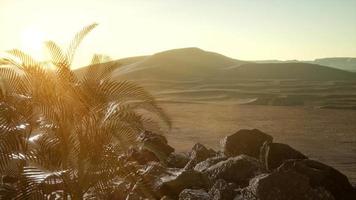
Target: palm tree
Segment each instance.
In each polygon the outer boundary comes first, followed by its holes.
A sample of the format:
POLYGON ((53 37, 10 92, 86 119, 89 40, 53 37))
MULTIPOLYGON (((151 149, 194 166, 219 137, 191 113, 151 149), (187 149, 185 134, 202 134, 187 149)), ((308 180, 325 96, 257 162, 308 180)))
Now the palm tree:
POLYGON ((16 188, 3 189, 4 193, 15 190, 13 197, 24 198, 41 198, 51 196, 52 192, 56 191, 56 195, 61 194, 65 198, 78 199, 89 198, 93 195, 105 192, 111 187, 112 181, 125 172, 117 157, 126 146, 134 145, 137 134, 143 131, 158 128, 157 123, 163 122, 169 126, 169 119, 157 105, 153 97, 141 87, 129 81, 116 81, 111 79, 112 72, 119 66, 114 63, 101 63, 106 56, 94 55, 91 63, 84 73, 79 74, 71 69, 75 52, 82 40, 98 24, 92 24, 84 28, 76 34, 67 51, 63 51, 56 43, 49 41, 45 44, 51 56, 51 63, 42 63, 35 60, 25 53, 19 50, 12 50, 8 52, 14 59, 4 59, 1 63, 5 65, 0 71, 2 85, 0 92, 0 173, 16 177, 16 188))

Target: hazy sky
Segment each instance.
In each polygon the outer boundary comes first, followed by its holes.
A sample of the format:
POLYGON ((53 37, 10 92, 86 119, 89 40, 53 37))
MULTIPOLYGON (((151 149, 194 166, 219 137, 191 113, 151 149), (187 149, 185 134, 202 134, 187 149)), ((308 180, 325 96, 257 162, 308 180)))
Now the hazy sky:
POLYGON ((268 59, 296 59, 307 60, 321 57, 342 56, 351 56, 356 57, 356 0, 111 0, 60 0, 56 1, 44 0, 0 0, 0 51, 16 48, 20 48, 31 52, 35 57, 39 57, 40 41, 52 39, 63 45, 69 42, 76 32, 86 25, 96 21, 100 24, 84 41, 77 55, 77 64, 83 64, 89 61, 92 53, 104 53, 114 58, 150 54, 169 49, 187 47, 198 47, 206 50, 218 52, 231 57, 247 60, 268 59))

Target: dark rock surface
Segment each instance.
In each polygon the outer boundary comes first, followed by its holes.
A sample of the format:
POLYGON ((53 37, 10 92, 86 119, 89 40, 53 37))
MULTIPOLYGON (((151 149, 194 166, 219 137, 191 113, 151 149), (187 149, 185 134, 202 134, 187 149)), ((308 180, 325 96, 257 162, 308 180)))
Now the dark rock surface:
POLYGON ((265 143, 261 149, 260 158, 260 160, 265 169, 270 171, 271 170, 278 168, 285 160, 292 159, 306 159, 307 157, 298 151, 294 149, 288 145, 279 143, 273 143, 265 142, 265 143))
POLYGON ((209 194, 205 191, 200 189, 201 190, 185 189, 179 195, 179 200, 210 200, 212 199, 209 194))
POLYGON ((259 174, 261 172, 259 161, 251 157, 244 155, 234 157, 230 158, 224 161, 219 162, 205 170, 204 173, 207 174, 210 179, 213 180, 223 179, 228 182, 233 182, 240 186, 244 186, 248 184, 249 179, 259 174))
POLYGON ((116 181, 113 192, 107 196, 111 199, 151 199, 172 200, 176 199, 185 200, 229 200, 233 199, 238 200, 356 200, 356 189, 350 184, 346 176, 335 169, 319 162, 308 159, 305 155, 285 144, 277 143, 272 143, 272 137, 258 130, 241 130, 223 140, 223 152, 217 152, 198 143, 192 149, 190 153, 176 153, 173 148, 168 145, 167 141, 163 136, 148 132, 141 134, 139 140, 144 144, 129 151, 118 159, 123 160, 123 169, 125 176, 122 180, 116 181))
POLYGON ((139 163, 140 164, 147 164, 147 163, 152 161, 154 162, 158 162, 160 161, 158 157, 154 153, 149 150, 141 148, 130 148, 128 151, 127 156, 127 160, 130 161, 135 161, 139 163))
POLYGON ((158 191, 162 194, 174 197, 178 196, 181 191, 185 189, 206 189, 210 186, 210 182, 207 176, 202 173, 192 170, 178 170, 180 171, 176 171, 170 175, 168 175, 160 177, 157 187, 158 191))
POLYGON ((223 151, 227 156, 232 157, 237 156, 243 154, 257 158, 259 158, 260 150, 261 146, 267 141, 268 142, 272 142, 273 138, 271 136, 256 129, 251 130, 243 129, 235 133, 222 139, 220 143, 221 143, 223 150, 223 151))
POLYGON ((206 148, 205 146, 199 143, 198 143, 194 145, 189 155, 190 155, 190 160, 185 167, 185 169, 192 169, 196 166, 194 165, 198 164, 198 163, 216 155, 216 153, 214 150, 206 148))
POLYGON ((174 152, 174 148, 168 145, 168 141, 167 140, 164 136, 147 131, 146 131, 139 135, 138 140, 142 145, 142 148, 148 149, 149 150, 155 154, 161 161, 166 160, 167 157, 173 152, 174 152))
POLYGON ((270 174, 262 174, 256 177, 251 180, 249 186, 242 190, 241 194, 236 197, 235 200, 305 200, 334 200, 333 196, 327 191, 322 189, 314 190, 309 183, 308 178, 296 172, 292 171, 286 171, 284 172, 274 172, 270 174))
POLYGON ((207 169, 213 165, 217 164, 216 163, 229 159, 225 156, 215 156, 217 157, 212 157, 205 160, 197 164, 194 168, 194 170, 202 172, 206 171, 207 169))
POLYGON ((184 168, 190 160, 189 155, 188 155, 185 153, 178 153, 172 152, 167 158, 166 163, 168 167, 179 168, 184 168))
POLYGON ((232 183, 227 183, 224 179, 220 179, 216 181, 212 187, 209 192, 210 195, 213 200, 232 200, 237 194, 237 188, 236 184, 232 183))
POLYGON ((311 186, 315 188, 320 187, 324 188, 330 192, 334 196, 336 200, 349 200, 356 199, 356 192, 348 180, 347 177, 335 169, 322 163, 313 160, 309 160, 290 160, 286 161, 283 165, 278 168, 279 171, 290 171, 292 170, 304 175, 304 176, 308 177, 311 186))

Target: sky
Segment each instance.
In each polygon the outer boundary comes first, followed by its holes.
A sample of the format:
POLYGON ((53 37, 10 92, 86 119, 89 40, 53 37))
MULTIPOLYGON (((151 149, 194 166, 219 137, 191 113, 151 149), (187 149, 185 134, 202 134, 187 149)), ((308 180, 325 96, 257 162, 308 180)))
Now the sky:
POLYGON ((289 60, 293 59, 304 60, 326 57, 356 57, 356 0, 57 0, 0 0, 0 52, 11 49, 18 48, 28 52, 36 58, 43 59, 42 42, 49 40, 53 40, 65 48, 76 32, 85 26, 95 22, 100 25, 86 37, 76 55, 75 65, 84 65, 89 63, 92 54, 99 53, 107 55, 114 59, 131 56, 148 55, 171 49, 189 47, 198 47, 205 50, 217 52, 233 58, 244 60, 263 60, 270 59, 289 60))

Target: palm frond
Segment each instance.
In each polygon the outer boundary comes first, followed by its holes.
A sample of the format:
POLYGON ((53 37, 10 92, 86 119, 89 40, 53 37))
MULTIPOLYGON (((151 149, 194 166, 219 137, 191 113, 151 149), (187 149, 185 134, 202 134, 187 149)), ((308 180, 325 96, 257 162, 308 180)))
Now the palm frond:
POLYGON ((51 41, 47 41, 46 43, 45 41, 45 45, 47 49, 48 50, 51 57, 51 60, 54 65, 69 65, 68 60, 66 56, 63 52, 62 50, 55 42, 51 41))
MULTIPOLYGON (((22 62, 22 65, 26 66, 33 66, 40 65, 40 63, 33 58, 28 54, 27 54, 24 52, 18 49, 13 49, 6 52, 12 55, 18 59, 22 62)), ((20 66, 21 66, 21 65, 17 65, 20 66)))
POLYGON ((67 51, 67 56, 69 64, 71 64, 73 60, 76 50, 86 35, 98 25, 99 24, 93 23, 95 24, 92 24, 83 28, 81 31, 76 34, 74 38, 71 42, 67 51))

